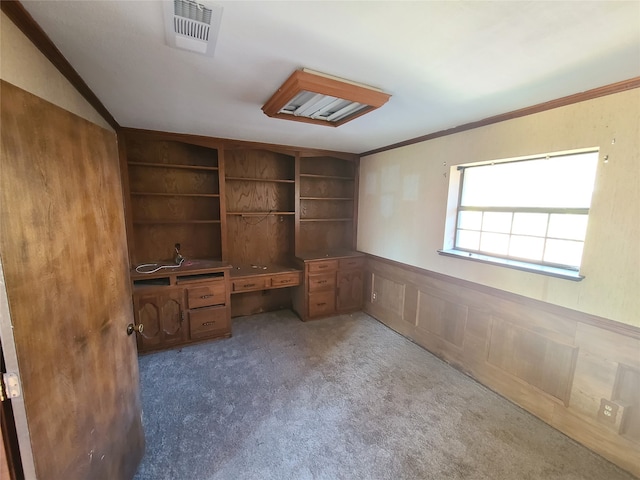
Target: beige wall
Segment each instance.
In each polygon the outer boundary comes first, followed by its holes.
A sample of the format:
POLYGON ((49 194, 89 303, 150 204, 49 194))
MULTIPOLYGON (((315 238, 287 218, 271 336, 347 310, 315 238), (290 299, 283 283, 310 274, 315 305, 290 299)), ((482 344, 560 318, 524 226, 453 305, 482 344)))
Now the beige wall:
POLYGON ((0 54, 0 78, 69 111, 113 132, 111 127, 76 90, 68 81, 12 22, 4 13, 0 13, 0 29, 1 33, 0 54))
POLYGON ((376 154, 362 159, 359 196, 358 249, 382 257, 632 325, 640 326, 640 176, 640 88, 476 129, 376 154), (581 271, 586 277, 582 282, 576 282, 438 255, 437 250, 444 246, 450 166, 465 163, 599 146, 600 157, 581 271))

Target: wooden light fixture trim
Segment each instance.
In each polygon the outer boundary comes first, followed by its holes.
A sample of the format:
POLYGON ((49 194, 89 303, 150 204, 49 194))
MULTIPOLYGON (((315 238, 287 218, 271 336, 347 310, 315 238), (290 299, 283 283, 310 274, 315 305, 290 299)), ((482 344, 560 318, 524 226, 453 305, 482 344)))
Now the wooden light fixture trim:
POLYGON ((270 117, 336 127, 374 110, 385 104, 391 96, 380 90, 308 70, 302 69, 294 72, 264 105, 262 109, 265 114, 270 117), (301 92, 309 92, 324 95, 351 102, 356 102, 366 106, 352 114, 334 121, 330 121, 323 119, 316 119, 280 111, 301 92))

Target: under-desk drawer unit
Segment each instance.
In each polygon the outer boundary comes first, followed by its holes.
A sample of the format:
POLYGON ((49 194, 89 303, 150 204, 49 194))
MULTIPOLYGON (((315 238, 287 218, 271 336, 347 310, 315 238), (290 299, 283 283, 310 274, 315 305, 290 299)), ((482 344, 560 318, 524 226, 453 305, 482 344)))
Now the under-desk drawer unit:
POLYGON ((317 317, 332 314, 335 310, 335 290, 330 290, 331 291, 313 293, 308 296, 309 304, 308 302, 309 317, 317 317))
POLYGON ((295 273, 290 273, 276 274, 271 277, 271 287, 284 287, 298 285, 300 284, 300 273, 294 272, 295 273))
POLYGON ((335 273, 327 273, 329 274, 308 275, 308 284, 309 292, 314 292, 326 290, 334 290, 336 283, 336 277, 335 273))
POLYGON ((189 311, 189 317, 190 335, 192 339, 196 339, 217 336, 223 334, 230 333, 230 325, 227 307, 222 306, 216 307, 207 307, 189 311))
POLYGON ((362 268, 364 264, 364 258, 360 257, 358 258, 347 258, 339 260, 339 269, 342 270, 349 269, 362 268))
POLYGON ((308 265, 308 273, 313 274, 318 273, 322 273, 334 271, 338 268, 338 261, 334 259, 330 260, 325 260, 310 262, 308 265))
POLYGON ((232 291, 237 292, 263 290, 270 286, 266 284, 271 277, 265 276, 256 276, 254 277, 241 277, 233 280, 232 285, 232 291))
POLYGON ((209 306, 226 304, 226 289, 224 280, 220 280, 212 283, 196 287, 188 287, 188 307, 191 309, 209 306))

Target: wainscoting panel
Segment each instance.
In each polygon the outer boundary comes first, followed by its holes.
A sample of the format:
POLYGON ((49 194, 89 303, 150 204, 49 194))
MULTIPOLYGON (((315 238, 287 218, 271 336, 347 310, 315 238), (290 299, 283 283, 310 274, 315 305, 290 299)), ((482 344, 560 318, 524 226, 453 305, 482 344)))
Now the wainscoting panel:
POLYGON ((636 412, 640 407, 640 379, 640 329, 477 284, 368 255, 365 282, 365 311, 390 327, 589 448, 637 476, 640 476, 640 415, 636 412))

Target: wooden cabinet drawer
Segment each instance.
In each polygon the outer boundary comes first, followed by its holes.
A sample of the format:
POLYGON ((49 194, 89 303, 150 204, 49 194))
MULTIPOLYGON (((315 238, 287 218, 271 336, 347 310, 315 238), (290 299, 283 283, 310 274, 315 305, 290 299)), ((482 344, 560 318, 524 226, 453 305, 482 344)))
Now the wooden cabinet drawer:
POLYGON ((336 283, 335 273, 329 273, 327 274, 313 275, 309 275, 308 280, 309 292, 313 292, 327 290, 334 290, 336 283))
POLYGON ((336 270, 338 266, 338 260, 323 260, 321 261, 316 261, 308 263, 308 273, 320 273, 332 271, 336 270))
POLYGON ((218 307, 209 307, 189 311, 189 321, 190 335, 192 339, 197 339, 222 335, 230 333, 230 322, 227 307, 222 306, 218 307))
POLYGON ((233 280, 232 285, 232 291, 235 292, 262 290, 266 289, 270 287, 270 276, 257 276, 255 277, 243 277, 233 280))
POLYGON ((364 264, 364 258, 360 257, 356 258, 347 258, 339 260, 339 269, 349 269, 362 268, 364 264))
POLYGON ((335 293, 332 289, 332 291, 321 292, 309 294, 309 302, 308 306, 309 312, 309 317, 315 317, 329 315, 335 312, 335 293))
POLYGON ((188 308, 192 309, 201 307, 226 304, 226 289, 224 279, 213 283, 196 287, 191 287, 187 289, 188 303, 188 308))
POLYGON ((296 272, 291 273, 279 274, 271 276, 271 287, 283 287, 296 285, 300 285, 300 273, 296 272))

